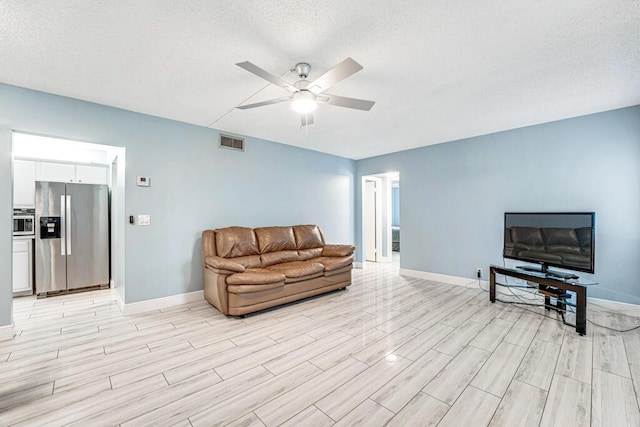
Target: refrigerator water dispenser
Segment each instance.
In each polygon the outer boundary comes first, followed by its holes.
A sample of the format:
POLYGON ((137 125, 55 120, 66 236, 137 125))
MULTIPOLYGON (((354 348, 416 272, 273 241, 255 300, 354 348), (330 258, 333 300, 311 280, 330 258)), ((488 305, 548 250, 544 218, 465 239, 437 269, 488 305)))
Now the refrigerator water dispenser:
POLYGON ((57 216, 55 217, 40 217, 40 239, 50 239, 61 238, 61 217, 57 216))

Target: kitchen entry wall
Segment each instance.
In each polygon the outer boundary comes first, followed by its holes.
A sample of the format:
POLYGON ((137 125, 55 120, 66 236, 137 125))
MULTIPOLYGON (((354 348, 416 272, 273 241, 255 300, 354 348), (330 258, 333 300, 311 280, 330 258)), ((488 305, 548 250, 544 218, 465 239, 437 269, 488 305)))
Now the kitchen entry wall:
MULTIPOLYGON (((273 142, 245 137, 245 152, 239 152, 218 148, 219 131, 87 102, 0 84, 0 119, 17 131, 122 147, 126 147, 125 196, 125 215, 151 214, 151 226, 134 226, 124 223, 126 304, 202 290, 202 274, 200 236, 204 229, 237 225, 249 227, 311 223, 320 225, 328 243, 354 243, 354 187, 355 161, 273 142), (136 176, 150 176, 151 187, 136 187, 136 176)), ((10 180, 0 182, 3 191, 10 191, 10 180)), ((1 201, 0 209, 10 210, 10 200, 1 201)), ((9 245, 11 237, 2 240, 0 234, 0 246, 9 245)), ((1 313, 0 318, 10 319, 10 313, 1 313)), ((8 279, 0 287, 11 286, 8 279)))
POLYGON ((13 233, 12 216, 13 212, 12 185, 12 139, 11 128, 0 125, 0 340, 11 338, 13 333, 12 322, 12 251, 13 233))

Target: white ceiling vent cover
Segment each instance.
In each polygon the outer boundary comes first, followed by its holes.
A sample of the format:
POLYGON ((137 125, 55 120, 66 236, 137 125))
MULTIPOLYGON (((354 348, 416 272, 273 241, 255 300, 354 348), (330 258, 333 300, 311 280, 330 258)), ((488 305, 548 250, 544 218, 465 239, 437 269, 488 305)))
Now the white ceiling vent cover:
POLYGON ((220 140, 219 147, 229 149, 240 151, 244 151, 244 139, 238 138, 233 137, 225 135, 220 135, 220 140))

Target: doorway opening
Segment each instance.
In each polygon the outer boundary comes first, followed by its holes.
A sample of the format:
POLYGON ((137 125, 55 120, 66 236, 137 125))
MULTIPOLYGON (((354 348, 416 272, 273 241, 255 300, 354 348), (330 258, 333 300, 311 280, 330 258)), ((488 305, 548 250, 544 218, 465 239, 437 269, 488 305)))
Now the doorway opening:
POLYGON ((400 218, 399 189, 400 181, 399 172, 389 172, 363 176, 362 181, 362 231, 364 254, 364 261, 374 263, 393 263, 399 267, 400 257, 400 218))
MULTIPOLYGON (((91 184, 106 185, 110 196, 108 208, 110 220, 108 238, 110 242, 109 271, 109 286, 117 290, 118 302, 121 306, 125 300, 124 265, 124 194, 125 148, 42 136, 14 131, 12 135, 13 145, 12 150, 14 177, 13 208, 35 213, 36 203, 36 181, 68 183, 72 185, 91 184)), ((35 291, 35 281, 16 280, 23 276, 33 278, 35 268, 34 255, 29 255, 28 261, 14 267, 14 296, 32 295, 35 291), (16 283, 20 283, 24 288, 21 292, 16 293, 16 283), (30 272, 26 276, 21 270, 30 272)), ((31 253, 35 252, 32 241, 27 239, 24 245, 31 248, 31 253)), ((36 234, 34 230, 33 236, 21 236, 33 239, 36 234)))

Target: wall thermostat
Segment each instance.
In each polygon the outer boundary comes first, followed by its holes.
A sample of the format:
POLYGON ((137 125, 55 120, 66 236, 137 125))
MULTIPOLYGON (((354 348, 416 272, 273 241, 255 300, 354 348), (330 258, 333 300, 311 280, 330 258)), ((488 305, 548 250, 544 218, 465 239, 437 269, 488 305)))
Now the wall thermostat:
POLYGON ((137 186, 145 187, 149 187, 150 185, 150 178, 145 176, 137 176, 137 186))

